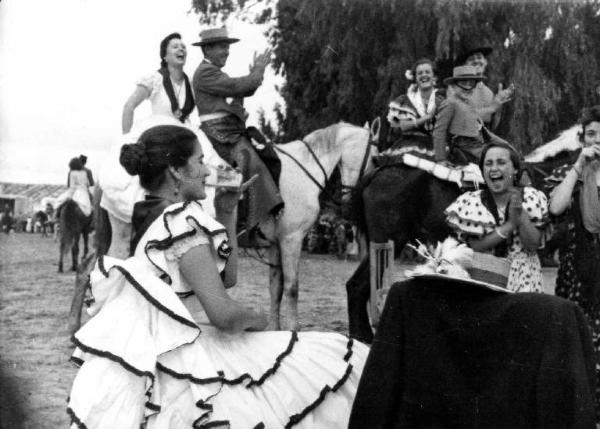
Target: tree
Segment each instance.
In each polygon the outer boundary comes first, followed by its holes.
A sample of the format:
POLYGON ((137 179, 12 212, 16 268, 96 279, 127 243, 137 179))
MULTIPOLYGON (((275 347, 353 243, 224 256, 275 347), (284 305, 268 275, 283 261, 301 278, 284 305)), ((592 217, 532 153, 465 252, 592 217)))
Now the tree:
POLYGON ((282 131, 286 140, 296 138, 314 129, 339 120, 360 124, 384 112, 389 100, 405 91, 408 83, 403 79, 404 73, 416 59, 426 56, 437 59, 440 79, 450 75, 453 61, 469 39, 474 37, 494 47, 488 75, 491 88, 512 82, 518 87, 515 100, 505 108, 499 132, 526 153, 549 138, 553 133, 574 123, 582 106, 596 101, 596 88, 600 80, 600 47, 596 42, 600 37, 600 7, 598 2, 560 2, 552 0, 488 2, 467 0, 307 0, 300 2, 293 0, 278 0, 275 13, 276 25, 270 37, 275 53, 274 67, 287 79, 281 90, 286 105, 282 131))

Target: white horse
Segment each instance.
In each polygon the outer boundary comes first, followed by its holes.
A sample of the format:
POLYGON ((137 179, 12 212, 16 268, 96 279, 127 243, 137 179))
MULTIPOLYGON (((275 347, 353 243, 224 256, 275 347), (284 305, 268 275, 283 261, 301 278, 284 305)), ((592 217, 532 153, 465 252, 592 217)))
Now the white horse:
POLYGON ((360 177, 371 165, 371 160, 376 148, 370 143, 370 130, 341 122, 322 129, 316 130, 301 140, 275 146, 281 161, 280 190, 285 206, 283 214, 276 224, 274 233, 270 238, 272 244, 269 250, 270 274, 269 278, 270 294, 270 310, 269 329, 277 330, 281 329, 281 301, 285 297, 286 310, 283 317, 287 329, 298 329, 298 270, 303 238, 317 219, 320 210, 319 194, 336 166, 340 164, 342 186, 348 189, 355 186, 360 177))
MULTIPOLYGON (((285 203, 285 209, 268 238, 272 244, 269 249, 270 277, 270 292, 271 300, 269 329, 280 330, 280 307, 282 295, 286 296, 288 312, 285 318, 289 329, 297 329, 298 268, 303 238, 316 220, 320 209, 319 202, 319 194, 336 166, 340 164, 342 184, 347 190, 355 185, 362 173, 371 166, 371 160, 376 148, 370 144, 370 130, 341 122, 309 134, 302 140, 276 146, 281 161, 280 192, 285 203)), ((72 334, 79 328, 86 281, 95 261, 95 252, 84 261, 78 273, 69 320, 69 330, 72 334)), ((125 241, 122 247, 127 247, 129 241, 125 241)))

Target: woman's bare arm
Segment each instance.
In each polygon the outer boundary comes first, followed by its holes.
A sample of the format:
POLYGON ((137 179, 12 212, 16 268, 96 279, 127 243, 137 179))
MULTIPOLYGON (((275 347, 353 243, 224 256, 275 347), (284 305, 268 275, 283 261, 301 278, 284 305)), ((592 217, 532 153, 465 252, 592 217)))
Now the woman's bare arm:
POLYGON ((123 134, 129 133, 131 129, 133 124, 134 114, 135 109, 147 98, 149 97, 150 93, 148 89, 142 85, 138 85, 134 91, 130 96, 126 102, 123 108, 122 117, 122 130, 123 134))
POLYGON ((201 303, 211 323, 219 329, 230 332, 249 331, 256 331, 263 330, 267 325, 267 319, 265 315, 244 307, 228 295, 217 269, 214 253, 207 244, 194 247, 187 251, 180 259, 180 272, 185 281, 189 284, 201 303))

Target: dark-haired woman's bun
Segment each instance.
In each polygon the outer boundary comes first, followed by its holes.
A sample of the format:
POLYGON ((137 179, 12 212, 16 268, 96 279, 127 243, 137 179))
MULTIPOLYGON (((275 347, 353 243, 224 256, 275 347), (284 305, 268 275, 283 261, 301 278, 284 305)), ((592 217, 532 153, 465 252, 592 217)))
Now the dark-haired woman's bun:
POLYGON ((145 149, 143 145, 138 143, 133 144, 126 144, 122 146, 119 160, 121 164, 130 175, 138 175, 146 158, 145 149))

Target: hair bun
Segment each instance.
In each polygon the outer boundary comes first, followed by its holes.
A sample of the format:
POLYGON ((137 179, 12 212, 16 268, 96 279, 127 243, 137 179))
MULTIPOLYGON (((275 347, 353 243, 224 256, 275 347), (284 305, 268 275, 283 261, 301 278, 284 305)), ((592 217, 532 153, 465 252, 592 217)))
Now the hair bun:
POLYGON ((130 175, 138 175, 147 157, 145 152, 145 148, 143 144, 139 143, 133 144, 126 144, 122 146, 119 160, 121 164, 130 175))

